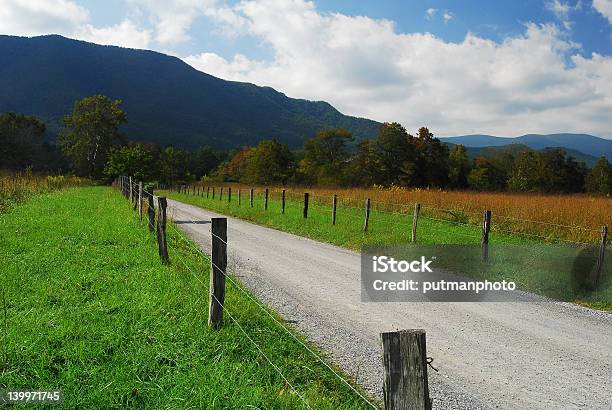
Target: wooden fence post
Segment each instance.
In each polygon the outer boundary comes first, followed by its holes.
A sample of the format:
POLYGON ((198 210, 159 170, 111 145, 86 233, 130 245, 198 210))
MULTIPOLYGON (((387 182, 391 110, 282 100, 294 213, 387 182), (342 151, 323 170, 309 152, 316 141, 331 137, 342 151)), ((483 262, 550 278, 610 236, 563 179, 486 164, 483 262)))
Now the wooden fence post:
POLYGON ((267 212, 268 206, 269 190, 267 187, 265 190, 265 204, 264 208, 267 212))
POLYGON ((148 215, 149 231, 153 232, 155 228, 155 214, 154 199, 153 190, 151 186, 148 186, 147 189, 148 211, 148 215))
POLYGON ((251 188, 250 191, 250 207, 253 208, 253 196, 254 198, 253 192, 253 188, 251 188))
POLYGON ((140 181, 138 187, 138 207, 139 223, 142 224, 143 208, 143 185, 142 181, 140 181))
POLYGON ((364 226, 364 232, 367 232, 369 224, 370 210, 370 198, 367 198, 365 204, 364 226))
POLYGON ((157 234, 158 248, 160 259, 163 264, 167 264, 169 260, 167 245, 166 232, 166 221, 167 215, 166 213, 167 201, 166 197, 158 197, 158 209, 157 230, 157 234))
POLYGON ((487 262, 488 258, 489 250, 488 248, 491 219, 491 211, 487 209, 484 213, 483 225, 482 230, 482 239, 481 243, 482 251, 482 260, 487 262))
POLYGON ((207 186, 206 198, 209 199, 210 190, 210 186, 207 186))
POLYGON ((286 197, 286 190, 284 189, 282 190, 281 201, 281 213, 283 214, 285 213, 286 197))
POLYGON ((223 311, 225 288, 225 276, 227 264, 227 218, 212 218, 211 230, 212 236, 211 270, 209 291, 210 293, 208 325, 215 328, 220 328, 223 318, 223 311))
POLYGON ((241 204, 241 188, 238 188, 238 206, 242 205, 241 204))
POLYGON ((232 202, 231 201, 231 187, 228 187, 228 203, 232 202))
POLYGON ((222 200, 223 192, 223 187, 220 187, 220 191, 219 198, 220 202, 222 200))
POLYGON ((426 331, 419 329, 411 329, 392 332, 381 333, 381 337, 383 353, 384 377, 383 384, 384 408, 388 410, 405 409, 431 409, 431 401, 429 395, 427 368, 426 341, 426 331))
POLYGON ((139 195, 138 190, 139 183, 138 185, 135 181, 134 184, 134 192, 133 196, 132 201, 133 210, 136 211, 138 206, 138 199, 139 195))
POLYGON ((419 203, 415 203, 413 216, 412 227, 412 238, 411 238, 413 243, 416 242, 417 236, 417 228, 418 220, 420 212, 421 204, 419 203))
POLYGON ((310 193, 306 192, 304 194, 304 199, 303 214, 303 218, 307 218, 308 216, 309 195, 309 194, 310 193))
POLYGON ((332 225, 335 225, 336 223, 337 204, 337 196, 338 195, 334 194, 332 200, 332 225))
POLYGON ((212 192, 212 198, 214 201, 215 197, 215 188, 213 185, 212 192))
POLYGON ((601 277, 601 273, 603 269, 604 257, 606 249, 607 240, 608 232, 608 226, 601 226, 601 239, 598 256, 596 268, 594 272, 593 284, 593 288, 596 289, 599 283, 601 277))

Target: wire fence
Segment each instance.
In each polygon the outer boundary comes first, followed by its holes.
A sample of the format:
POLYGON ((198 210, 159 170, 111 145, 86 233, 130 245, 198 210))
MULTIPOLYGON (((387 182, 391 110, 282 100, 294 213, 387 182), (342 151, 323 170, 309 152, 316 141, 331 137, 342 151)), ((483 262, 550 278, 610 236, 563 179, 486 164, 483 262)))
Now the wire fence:
MULTIPOLYGON (((211 258, 199 247, 194 245, 177 227, 178 223, 182 224, 197 225, 212 222, 208 220, 204 221, 192 219, 188 214, 180 214, 180 220, 175 219, 174 209, 171 208, 167 226, 172 234, 172 239, 197 253, 202 261, 202 265, 208 264, 222 274, 232 285, 231 289, 235 289, 249 300, 269 317, 278 328, 288 335, 317 361, 330 371, 332 375, 361 399, 364 403, 373 408, 379 408, 329 364, 323 357, 299 338, 293 330, 275 316, 264 304, 254 297, 238 280, 236 273, 231 273, 215 264, 211 258)), ((262 347, 240 322, 224 300, 219 300, 211 288, 195 271, 206 271, 206 266, 190 267, 177 252, 173 246, 168 246, 170 260, 178 262, 202 287, 219 305, 223 306, 223 312, 252 345, 299 399, 307 409, 313 407, 290 379, 271 358, 262 347)), ((158 223, 157 228, 159 232, 159 222, 166 210, 152 208, 155 214, 149 214, 149 206, 152 202, 154 187, 140 187, 128 180, 130 182, 118 184, 124 195, 131 200, 135 210, 140 214, 148 213, 150 218, 155 218, 158 223)), ((199 233, 204 232, 210 235, 211 241, 216 240, 226 246, 229 242, 210 230, 198 230, 199 233)), ((154 222, 150 219, 148 223, 150 227, 154 222)), ((236 263, 229 264, 237 267, 236 263)))
MULTIPOLYGON (((579 246, 597 245, 601 243, 602 227, 598 229, 590 227, 520 218, 493 214, 489 228, 493 240, 509 241, 513 238, 531 242, 538 242, 564 244, 579 246)), ((236 210, 240 206, 250 206, 250 193, 253 193, 253 212, 280 210, 284 195, 284 213, 289 217, 300 217, 304 211, 304 192, 289 189, 234 186, 232 192, 233 196, 231 203, 227 198, 228 187, 216 185, 199 185, 172 187, 172 189, 186 195, 195 195, 211 200, 213 196, 205 193, 214 190, 217 194, 214 199, 227 202, 227 208, 236 210), (233 199, 237 194, 246 199, 239 202, 233 199), (224 197, 218 194, 225 188, 224 197), (267 192, 267 210, 265 205, 267 192)), ((470 238, 476 242, 482 240, 483 218, 486 209, 481 213, 463 209, 449 209, 419 203, 420 210, 418 221, 416 228, 418 236, 431 241, 436 240, 429 234, 447 231, 445 236, 450 235, 465 239, 470 238), (454 226, 462 229, 446 229, 454 226)), ((311 230, 316 230, 315 224, 319 224, 326 233, 332 220, 332 214, 336 215, 333 225, 347 226, 355 231, 359 231, 359 227, 365 225, 365 205, 366 199, 341 196, 337 196, 334 209, 334 196, 313 194, 309 192, 308 211, 311 216, 306 222, 311 230), (356 223, 361 219, 362 224, 356 223)), ((397 232, 402 232, 402 228, 406 229, 404 235, 400 235, 397 240, 404 241, 408 235, 414 219, 414 204, 405 204, 381 201, 374 198, 370 203, 369 218, 367 223, 369 232, 385 235, 385 239, 392 239, 379 228, 392 229, 397 232)))

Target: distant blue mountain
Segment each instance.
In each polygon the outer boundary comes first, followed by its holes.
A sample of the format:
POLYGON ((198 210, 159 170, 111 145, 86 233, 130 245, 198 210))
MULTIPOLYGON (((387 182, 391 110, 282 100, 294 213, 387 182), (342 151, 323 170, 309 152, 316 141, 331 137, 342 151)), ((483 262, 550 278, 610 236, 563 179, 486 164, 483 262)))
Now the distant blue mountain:
POLYGON ((454 144, 461 144, 467 147, 481 148, 488 147, 497 147, 515 144, 521 144, 536 150, 547 148, 565 148, 568 152, 575 151, 591 156, 596 157, 604 156, 612 161, 612 140, 610 140, 586 134, 576 134, 562 133, 545 135, 535 134, 527 134, 516 138, 500 137, 488 135, 466 135, 440 138, 442 141, 454 144))

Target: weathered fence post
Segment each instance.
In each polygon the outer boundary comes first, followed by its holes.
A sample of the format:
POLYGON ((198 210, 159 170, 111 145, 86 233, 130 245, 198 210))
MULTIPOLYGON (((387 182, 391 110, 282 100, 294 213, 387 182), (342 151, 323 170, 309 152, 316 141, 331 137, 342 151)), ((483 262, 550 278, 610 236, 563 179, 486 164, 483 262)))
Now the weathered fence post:
POLYGON ((304 199, 303 214, 303 218, 307 218, 308 216, 309 195, 309 194, 310 193, 306 192, 304 194, 304 199))
POLYGON ((593 287, 596 289, 599 283, 601 277, 601 273, 603 269, 604 257, 606 249, 607 238, 608 234, 608 226, 601 226, 601 239, 598 256, 596 268, 594 272, 593 287))
POLYGON ((284 189, 282 190, 281 201, 281 213, 283 214, 285 213, 286 197, 286 190, 284 189))
POLYGON ((367 232, 369 224, 370 210, 370 198, 367 198, 365 204, 364 226, 364 232, 367 232))
POLYGON ((431 409, 431 401, 429 395, 427 368, 426 341, 426 331, 419 329, 413 329, 381 333, 381 337, 383 353, 384 377, 383 384, 384 408, 388 410, 405 409, 431 409))
POLYGON ((159 255, 162 263, 166 265, 169 261, 166 236, 166 221, 167 213, 166 215, 167 199, 164 197, 158 197, 158 208, 157 231, 157 236, 159 255))
POLYGON ((206 198, 209 199, 210 190, 210 186, 207 186, 206 198))
POLYGON ((253 199, 254 195, 253 188, 251 188, 250 191, 250 207, 253 208, 253 199))
POLYGON ((227 264, 227 218, 212 218, 211 228, 212 236, 212 242, 211 263, 212 265, 209 290, 210 294, 209 309, 209 316, 208 325, 218 329, 222 325, 225 287, 225 276, 227 264))
POLYGON ((238 206, 242 205, 241 204, 241 188, 238 188, 238 206))
POLYGON ((413 243, 416 242, 417 236, 417 228, 418 220, 420 212, 421 204, 419 203, 415 203, 413 216, 412 225, 412 238, 411 238, 413 243))
POLYGON ((228 187, 228 203, 232 202, 231 201, 231 187, 228 187))
POLYGON ((213 185, 212 192, 212 198, 214 201, 215 197, 215 188, 213 185))
POLYGON ((482 239, 481 243, 482 251, 482 260, 487 262, 489 253, 488 250, 489 236, 491 220, 491 210, 485 210, 484 215, 482 233, 482 239))
POLYGON ((225 188, 221 187, 220 188, 219 200, 222 201, 223 193, 223 189, 225 188))
POLYGON ((139 223, 142 224, 143 204, 143 184, 141 180, 138 185, 138 207, 139 223))
POLYGON ((147 189, 148 211, 149 232, 153 232, 155 228, 155 215, 154 198, 153 191, 152 187, 148 186, 147 189))
POLYGON ((267 187, 265 190, 265 203, 264 210, 266 210, 267 212, 268 206, 269 190, 267 187))
POLYGON ((336 223, 337 202, 337 196, 338 195, 334 194, 332 200, 332 225, 335 225, 336 223))

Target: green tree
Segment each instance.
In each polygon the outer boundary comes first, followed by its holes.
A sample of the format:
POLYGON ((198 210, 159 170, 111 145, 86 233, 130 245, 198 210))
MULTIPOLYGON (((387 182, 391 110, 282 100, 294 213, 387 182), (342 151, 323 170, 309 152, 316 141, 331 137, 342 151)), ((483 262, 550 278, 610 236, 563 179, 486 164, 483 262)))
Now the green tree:
POLYGON ((431 186, 444 187, 448 182, 448 159, 449 155, 447 146, 443 144, 425 127, 421 127, 418 131, 418 137, 409 139, 413 146, 414 157, 404 162, 403 166, 405 171, 406 177, 402 178, 402 182, 407 185, 424 187, 431 186))
POLYGON ((63 152, 70 161, 75 172, 80 175, 99 179, 102 175, 110 148, 121 143, 123 138, 119 131, 119 126, 126 122, 126 115, 120 108, 121 100, 111 101, 108 97, 101 95, 95 95, 76 102, 72 113, 64 118, 64 127, 60 139, 60 144, 63 152))
POLYGON ((216 168, 217 168, 224 158, 224 154, 220 152, 213 150, 213 148, 207 145, 199 146, 196 151, 189 154, 189 171, 199 179, 211 173, 216 168))
POLYGON ((159 157, 158 165, 161 181, 172 186, 177 181, 181 180, 186 178, 188 174, 187 170, 186 157, 185 153, 181 150, 171 146, 167 146, 161 150, 159 157))
POLYGON ((351 184, 359 186, 371 186, 379 182, 379 172, 380 166, 376 150, 376 141, 372 139, 367 139, 358 143, 356 155, 353 158, 351 162, 351 184))
POLYGON ((304 157, 300 164, 300 171, 309 181, 322 185, 339 185, 344 183, 348 168, 348 162, 350 155, 347 145, 353 141, 353 136, 348 130, 342 129, 325 129, 316 134, 315 136, 307 141, 304 146, 304 157))
POLYGON ((468 175, 467 181, 470 188, 481 191, 497 191, 505 189, 507 175, 500 164, 493 160, 481 157, 478 157, 474 162, 474 166, 468 175))
POLYGON ((293 175, 295 167, 295 160, 293 155, 286 144, 281 144, 275 139, 260 141, 248 163, 245 174, 241 178, 242 182, 261 184, 286 183, 293 175))
POLYGON ((157 147, 151 144, 136 143, 127 146, 115 147, 111 147, 108 154, 108 160, 104 170, 105 175, 112 177, 116 177, 120 175, 129 175, 140 181, 149 181, 156 178, 157 174, 157 160, 159 153, 157 147))
POLYGON ((612 166, 604 156, 602 156, 593 167, 586 178, 586 190, 590 193, 608 195, 612 193, 612 166))
POLYGON ((378 135, 376 141, 376 147, 375 154, 378 159, 377 162, 379 166, 377 183, 384 185, 388 185, 404 183, 409 184, 415 171, 415 152, 414 137, 406 132, 405 128, 398 123, 385 123, 380 126, 378 135))
POLYGON ((19 169, 39 166, 42 154, 42 139, 46 130, 45 124, 34 117, 10 112, 0 114, 0 168, 19 169))
POLYGON ((464 188, 468 186, 467 178, 471 170, 471 162, 463 145, 455 145, 450 149, 448 163, 449 166, 448 171, 449 183, 454 188, 464 188))

